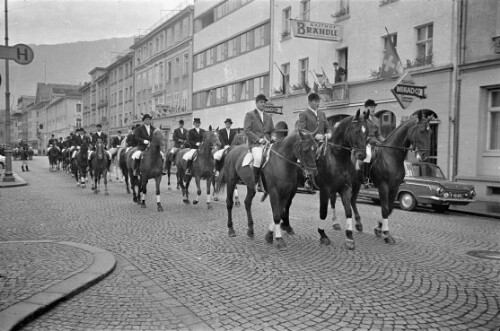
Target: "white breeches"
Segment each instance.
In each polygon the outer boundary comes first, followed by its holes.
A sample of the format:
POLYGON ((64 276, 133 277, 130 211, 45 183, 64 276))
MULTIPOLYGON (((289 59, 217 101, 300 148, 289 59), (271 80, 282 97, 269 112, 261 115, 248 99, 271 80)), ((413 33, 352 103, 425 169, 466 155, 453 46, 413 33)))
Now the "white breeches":
MULTIPOLYGON (((138 150, 134 152, 131 157, 132 159, 136 159, 136 160, 140 158, 140 157, 143 152, 139 150, 138 150)), ((163 160, 165 159, 164 154, 161 150, 160 152, 161 156, 163 160)))
POLYGON ((118 150, 119 149, 114 147, 109 149, 109 153, 112 157, 113 156, 117 153, 118 150))
POLYGON ((217 151, 213 154, 215 160, 220 161, 224 152, 229 148, 229 145, 226 145, 224 148, 217 151))
POLYGON ((251 148, 251 152, 253 157, 253 166, 256 167, 260 167, 262 163, 263 147, 259 146, 251 148))
POLYGON ((367 144, 366 147, 366 158, 362 161, 368 163, 371 161, 372 153, 372 149, 370 144, 367 144))
MULTIPOLYGON (((94 151, 89 151, 88 156, 88 160, 91 160, 92 155, 96 152, 94 151)), ((109 155, 109 159, 113 158, 112 157, 111 153, 107 150, 104 151, 109 155)))
POLYGON ((191 149, 183 155, 183 159, 187 161, 192 159, 193 156, 197 149, 191 149))

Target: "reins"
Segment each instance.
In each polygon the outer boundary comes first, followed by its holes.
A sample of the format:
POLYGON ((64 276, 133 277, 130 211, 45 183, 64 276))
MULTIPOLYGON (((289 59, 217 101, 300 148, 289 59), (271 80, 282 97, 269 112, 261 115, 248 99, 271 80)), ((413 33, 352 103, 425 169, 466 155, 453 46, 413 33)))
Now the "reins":
MULTIPOLYGON (((282 159, 302 169, 311 170, 315 170, 318 168, 314 167, 309 167, 300 163, 293 161, 285 157, 276 151, 271 148, 270 149, 271 153, 272 152, 282 159)), ((307 141, 302 139, 298 141, 300 142, 307 141)))

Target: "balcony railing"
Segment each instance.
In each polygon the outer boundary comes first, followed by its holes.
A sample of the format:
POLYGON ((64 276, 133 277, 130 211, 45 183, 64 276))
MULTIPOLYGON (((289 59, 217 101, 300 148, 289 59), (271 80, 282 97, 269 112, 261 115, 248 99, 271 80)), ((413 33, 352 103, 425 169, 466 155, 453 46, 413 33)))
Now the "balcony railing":
POLYGON ((349 99, 348 86, 346 82, 342 84, 335 84, 318 90, 318 93, 325 103, 348 103, 349 99))

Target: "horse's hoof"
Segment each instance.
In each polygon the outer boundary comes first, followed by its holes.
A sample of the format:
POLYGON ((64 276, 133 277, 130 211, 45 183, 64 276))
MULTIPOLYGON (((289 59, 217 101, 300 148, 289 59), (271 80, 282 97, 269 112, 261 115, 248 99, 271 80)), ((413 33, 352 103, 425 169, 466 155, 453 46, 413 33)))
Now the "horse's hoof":
POLYGON ((183 199, 183 202, 186 204, 190 204, 190 200, 186 199, 183 199))
POLYGON ((163 212, 164 210, 161 204, 158 204, 157 208, 158 212, 163 212))
POLYGON ((265 237, 266 242, 270 244, 274 243, 273 242, 274 233, 272 231, 268 231, 265 237))
POLYGON ((354 240, 350 239, 346 239, 345 244, 348 250, 354 250, 355 248, 354 240))
POLYGON ((388 233, 384 239, 385 243, 391 245, 395 245, 396 243, 395 239, 389 234, 388 233))
POLYGON ((168 187, 167 191, 168 189, 169 191, 173 189, 169 186, 168 187))
POLYGON ((240 206, 241 204, 241 202, 239 201, 235 201, 234 205, 236 206, 240 206))
POLYGON ((131 194, 131 192, 128 188, 127 190, 127 193, 130 194, 131 194))
POLYGON ((146 208, 146 205, 144 200, 141 204, 141 208, 146 208))
POLYGON ((99 192, 99 190, 95 189, 94 192, 94 194, 98 194, 99 192))
POLYGON ((327 237, 324 237, 320 238, 320 244, 323 245, 330 245, 331 243, 330 239, 327 237))
POLYGON ((358 232, 363 232, 363 225, 361 224, 356 224, 355 227, 358 232))
POLYGON ((137 202, 137 197, 134 196, 133 198, 133 202, 137 202))
POLYGON ((336 223, 334 224, 333 225, 333 229, 339 231, 341 230, 341 228, 340 224, 336 223))
POLYGON ((295 233, 292 227, 288 225, 289 226, 284 226, 282 223, 280 226, 282 230, 286 232, 286 233, 290 235, 294 235, 295 233))
POLYGON ((198 204, 198 200, 194 200, 193 203, 193 205, 197 205, 198 204))
POLYGON ((278 249, 285 249, 286 247, 285 240, 284 242, 283 238, 276 238, 276 242, 278 244, 276 244, 278 249))
POLYGON ((219 201, 219 198, 216 196, 214 196, 213 199, 213 201, 219 201))
POLYGON ((377 237, 381 237, 382 233, 381 229, 380 228, 376 228, 375 227, 374 232, 377 237))
POLYGON ((209 210, 213 210, 213 206, 209 203, 207 203, 207 207, 209 210))
POLYGON ((247 231, 247 236, 250 238, 254 238, 254 229, 252 228, 248 228, 247 231))
POLYGON ((104 196, 105 194, 105 196, 109 196, 109 192, 105 192, 104 196))
POLYGON ((229 228, 228 231, 229 237, 236 237, 236 234, 233 228, 229 228))

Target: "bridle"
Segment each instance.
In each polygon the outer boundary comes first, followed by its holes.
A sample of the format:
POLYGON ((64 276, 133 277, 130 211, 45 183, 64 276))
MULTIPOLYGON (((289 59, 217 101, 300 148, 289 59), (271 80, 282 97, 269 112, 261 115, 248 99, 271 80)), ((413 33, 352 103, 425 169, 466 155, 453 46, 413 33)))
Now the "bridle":
MULTIPOLYGON (((316 165, 312 167, 308 166, 304 164, 293 161, 285 157, 276 151, 271 148, 270 151, 271 152, 278 156, 278 157, 295 166, 298 167, 303 170, 314 171, 318 170, 317 169, 316 165)), ((301 144, 302 142, 306 142, 310 140, 311 139, 299 139, 299 141, 295 144, 301 144)), ((269 143, 266 143, 266 145, 269 145, 269 143)), ((314 140, 312 141, 315 143, 316 143, 314 140)))
MULTIPOLYGON (((350 147, 333 143, 328 141, 326 141, 327 144, 335 148, 340 149, 346 150, 352 152, 350 153, 357 151, 364 151, 366 150, 366 146, 365 148, 357 148, 352 146, 352 143, 350 147)), ((351 128, 351 124, 354 123, 358 122, 360 120, 354 120, 349 123, 349 127, 346 129, 350 129, 351 128)), ((350 139, 352 142, 352 135, 355 133, 350 131, 350 139)))

